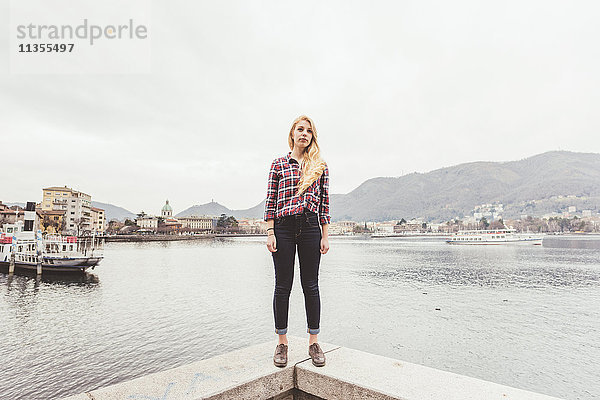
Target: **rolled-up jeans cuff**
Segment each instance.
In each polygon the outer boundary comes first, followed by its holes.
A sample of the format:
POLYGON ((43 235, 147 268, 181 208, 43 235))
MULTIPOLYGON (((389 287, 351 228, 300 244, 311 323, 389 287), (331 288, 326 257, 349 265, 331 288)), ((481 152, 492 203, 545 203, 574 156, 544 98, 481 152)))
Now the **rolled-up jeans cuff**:
POLYGON ((287 328, 279 329, 276 328, 275 331, 277 334, 282 335, 286 334, 287 332, 287 328))
POLYGON ((312 334, 319 334, 320 332, 320 328, 313 329, 309 328, 307 329, 307 333, 312 334))

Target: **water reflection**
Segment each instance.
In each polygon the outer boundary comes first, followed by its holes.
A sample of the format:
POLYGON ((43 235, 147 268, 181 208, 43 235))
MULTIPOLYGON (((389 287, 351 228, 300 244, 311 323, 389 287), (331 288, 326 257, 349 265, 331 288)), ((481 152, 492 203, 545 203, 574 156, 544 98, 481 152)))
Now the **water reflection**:
POLYGON ((580 287, 600 287, 600 255, 597 251, 581 250, 577 248, 543 248, 539 246, 452 246, 439 243, 424 245, 390 244, 370 250, 366 249, 370 267, 354 271, 358 276, 372 280, 377 284, 396 285, 400 282, 419 285, 466 286, 497 288, 505 287, 512 288, 580 287))
POLYGON ((430 285, 454 286, 501 287, 530 288, 559 287, 579 287, 600 286, 600 271, 584 270, 573 268, 564 268, 560 270, 542 269, 535 268, 529 269, 522 268, 507 270, 499 270, 490 268, 470 269, 448 267, 442 268, 420 266, 416 268, 401 268, 382 270, 357 271, 357 276, 372 280, 374 284, 393 286, 405 281, 409 284, 416 284, 420 287, 430 285))
POLYGON ((78 275, 57 275, 47 274, 40 277, 35 274, 31 276, 8 274, 0 274, 0 285, 7 287, 3 297, 7 306, 21 322, 26 322, 31 315, 35 315, 38 311, 38 307, 46 307, 48 302, 54 302, 56 298, 63 296, 67 288, 71 288, 80 294, 95 290, 99 285, 99 280, 97 276, 89 273, 78 275))
POLYGON ((14 280, 22 283, 29 282, 34 282, 34 288, 39 288, 40 284, 43 283, 55 286, 75 286, 93 288, 97 286, 100 282, 100 281, 97 275, 89 272, 78 274, 71 274, 43 273, 40 277, 34 272, 26 272, 22 272, 17 275, 15 274, 10 274, 0 273, 0 284, 6 283, 9 290, 14 280))
POLYGON ((596 250, 600 251, 600 237, 596 236, 581 236, 557 237, 549 236, 544 238, 543 243, 543 247, 554 248, 584 249, 592 250, 596 250))

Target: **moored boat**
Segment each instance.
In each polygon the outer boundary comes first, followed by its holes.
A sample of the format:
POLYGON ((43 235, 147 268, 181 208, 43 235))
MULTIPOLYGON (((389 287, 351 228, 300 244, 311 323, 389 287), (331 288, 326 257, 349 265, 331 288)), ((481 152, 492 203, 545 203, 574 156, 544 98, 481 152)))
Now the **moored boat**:
POLYGON ((482 245, 516 243, 523 243, 535 245, 541 245, 543 240, 543 234, 521 233, 517 233, 515 229, 494 229, 492 230, 462 230, 457 232, 445 242, 453 244, 482 245))
POLYGON ((68 273, 83 273, 89 268, 94 268, 103 258, 100 242, 92 238, 90 242, 79 242, 77 238, 73 236, 49 235, 43 238, 40 231, 36 233, 24 231, 22 221, 18 223, 4 226, 4 232, 0 234, 0 272, 10 272, 12 263, 15 272, 24 271, 38 271, 38 266, 41 266, 41 271, 45 272, 68 273))

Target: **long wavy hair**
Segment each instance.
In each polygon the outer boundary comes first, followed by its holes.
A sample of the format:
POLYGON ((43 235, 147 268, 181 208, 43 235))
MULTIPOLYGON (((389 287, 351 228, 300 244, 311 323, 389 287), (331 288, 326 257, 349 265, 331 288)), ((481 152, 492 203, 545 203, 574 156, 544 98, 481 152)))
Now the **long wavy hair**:
POLYGON ((303 120, 308 122, 313 130, 312 139, 308 146, 305 148, 303 161, 301 168, 301 177, 298 183, 298 194, 304 193, 322 174, 326 166, 325 162, 320 155, 320 149, 317 140, 317 132, 314 122, 309 117, 302 115, 294 120, 288 138, 288 143, 291 150, 294 148, 293 133, 298 122, 303 120))

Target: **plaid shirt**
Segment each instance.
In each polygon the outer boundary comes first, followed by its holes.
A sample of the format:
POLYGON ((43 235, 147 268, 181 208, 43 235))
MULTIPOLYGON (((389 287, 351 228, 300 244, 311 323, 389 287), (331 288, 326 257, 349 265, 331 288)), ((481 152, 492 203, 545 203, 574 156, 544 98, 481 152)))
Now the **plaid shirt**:
POLYGON ((272 164, 269 173, 267 195, 265 208, 264 221, 290 215, 301 214, 305 208, 318 214, 321 225, 330 223, 329 209, 328 168, 326 166, 321 177, 311 184, 303 194, 297 195, 297 188, 301 173, 300 166, 296 159, 291 158, 291 152, 285 156, 275 159, 272 164), (323 179, 323 201, 319 215, 319 204, 321 197, 321 192, 320 183, 323 179))

